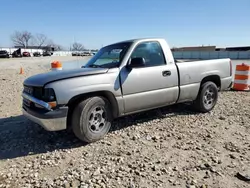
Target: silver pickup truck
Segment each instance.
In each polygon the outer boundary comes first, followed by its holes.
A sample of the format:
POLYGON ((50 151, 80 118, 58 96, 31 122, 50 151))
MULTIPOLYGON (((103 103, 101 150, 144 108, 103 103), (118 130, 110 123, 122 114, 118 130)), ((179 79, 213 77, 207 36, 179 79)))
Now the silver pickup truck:
POLYGON ((103 138, 108 132, 114 119, 126 115, 183 102, 190 102, 197 111, 204 113, 211 111, 216 104, 218 97, 218 92, 231 87, 232 81, 232 67, 230 59, 222 59, 186 62, 179 62, 174 59, 170 48, 164 39, 149 38, 145 39, 137 39, 124 41, 106 46, 100 49, 95 56, 90 59, 85 66, 75 69, 55 71, 31 76, 24 81, 24 87, 22 95, 23 99, 23 113, 27 118, 40 125, 45 129, 49 131, 56 131, 66 129, 70 127, 78 138, 86 142, 93 142, 103 138))

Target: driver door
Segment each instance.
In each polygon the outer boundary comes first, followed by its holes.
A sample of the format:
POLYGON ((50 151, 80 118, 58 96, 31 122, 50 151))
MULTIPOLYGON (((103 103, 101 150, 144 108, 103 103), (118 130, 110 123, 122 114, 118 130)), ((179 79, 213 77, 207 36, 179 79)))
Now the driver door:
POLYGON ((145 66, 141 67, 137 67, 132 69, 131 70, 125 67, 122 68, 120 76, 121 80, 121 86, 123 94, 125 110, 125 114, 126 113, 138 112, 146 109, 150 109, 174 103, 177 99, 179 90, 178 89, 178 79, 177 70, 174 64, 168 65, 166 63, 163 52, 161 46, 158 42, 153 41, 149 42, 144 42, 139 44, 134 50, 130 58, 139 57, 143 57, 145 60, 145 66))

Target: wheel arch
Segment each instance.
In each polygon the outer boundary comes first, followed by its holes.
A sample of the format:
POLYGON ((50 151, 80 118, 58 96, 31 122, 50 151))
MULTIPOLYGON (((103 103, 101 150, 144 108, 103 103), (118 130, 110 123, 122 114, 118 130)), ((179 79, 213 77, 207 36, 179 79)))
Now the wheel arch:
POLYGON ((112 92, 103 90, 104 91, 99 91, 82 94, 77 95, 75 96, 70 99, 66 106, 70 107, 69 108, 68 114, 67 117, 67 126, 70 126, 72 115, 73 111, 77 104, 78 104, 85 99, 91 97, 98 96, 106 98, 110 103, 112 108, 112 112, 113 118, 115 118, 119 116, 119 109, 117 101, 113 93, 112 92))
POLYGON ((200 92, 201 92, 202 85, 207 82, 210 81, 216 84, 216 85, 218 89, 219 92, 221 85, 221 81, 220 76, 216 75, 210 75, 206 76, 201 80, 199 89, 197 94, 195 98, 196 100, 197 98, 198 97, 200 92))
POLYGON ((193 101, 193 105, 194 109, 200 112, 205 113, 212 110, 216 104, 218 99, 218 94, 219 90, 218 87, 220 87, 219 83, 216 77, 213 77, 213 79, 210 78, 204 79, 203 80, 200 87, 199 92, 195 100, 193 101), (212 102, 214 103, 210 108, 205 105, 203 99, 204 95, 206 95, 207 86, 210 86, 208 85, 212 85, 215 93, 215 97, 212 102), (217 84, 216 82, 217 80, 217 84))
POLYGON ((219 75, 211 75, 204 77, 201 82, 200 85, 200 89, 202 85, 207 82, 210 81, 215 83, 218 89, 220 89, 221 85, 221 80, 219 75))

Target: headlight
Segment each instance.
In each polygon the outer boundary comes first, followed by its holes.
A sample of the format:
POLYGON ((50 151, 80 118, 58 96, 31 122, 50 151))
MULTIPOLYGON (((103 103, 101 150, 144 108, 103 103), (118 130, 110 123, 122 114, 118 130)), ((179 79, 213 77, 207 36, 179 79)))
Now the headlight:
POLYGON ((43 100, 48 103, 51 107, 52 109, 56 107, 57 105, 55 93, 53 89, 51 88, 45 88, 44 91, 43 96, 43 100))
POLYGON ((56 101, 56 98, 54 90, 51 88, 45 88, 44 91, 43 96, 43 100, 46 102, 51 102, 56 101))

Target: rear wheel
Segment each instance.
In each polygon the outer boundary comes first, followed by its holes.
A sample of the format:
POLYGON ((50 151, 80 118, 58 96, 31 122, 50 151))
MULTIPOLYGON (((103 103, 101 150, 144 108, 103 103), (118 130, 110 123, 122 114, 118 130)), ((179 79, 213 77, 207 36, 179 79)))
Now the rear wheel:
POLYGON ((89 143, 94 142, 103 138, 108 132, 111 126, 112 119, 112 115, 111 106, 108 100, 102 97, 93 97, 86 99, 77 105, 73 113, 72 118, 72 128, 75 135, 81 140, 89 143))
POLYGON ((202 84, 202 85, 200 89, 199 93, 196 99, 193 104, 194 107, 197 111, 205 113, 210 111, 213 109, 217 102, 218 98, 218 89, 215 83, 209 81, 202 84))

